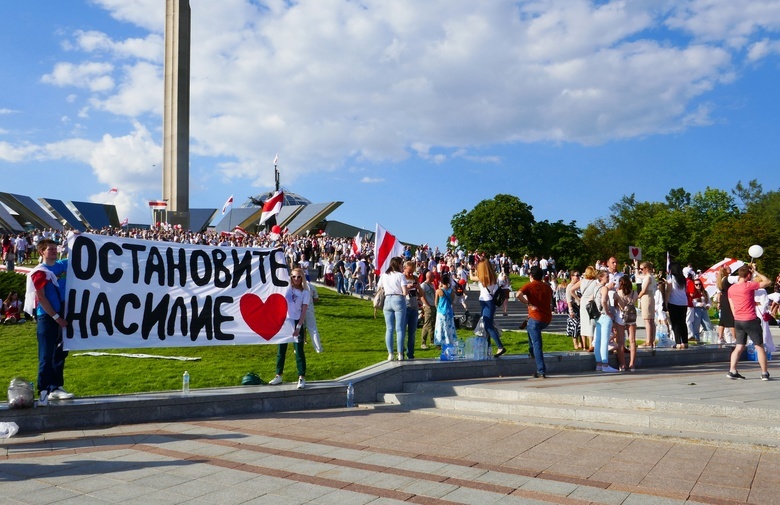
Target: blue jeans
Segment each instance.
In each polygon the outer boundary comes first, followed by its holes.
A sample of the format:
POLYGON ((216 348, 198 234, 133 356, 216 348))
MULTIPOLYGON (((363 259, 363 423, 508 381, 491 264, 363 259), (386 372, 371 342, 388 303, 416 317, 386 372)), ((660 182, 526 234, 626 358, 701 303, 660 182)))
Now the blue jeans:
POLYGON ((503 349, 503 345, 497 332, 494 326, 494 317, 496 309, 494 302, 492 300, 486 301, 480 300, 481 314, 484 326, 486 331, 492 340, 495 342, 497 349, 503 349))
POLYGON ((405 297, 398 295, 387 295, 385 299, 383 311, 386 324, 386 332, 385 339, 388 352, 392 354, 394 350, 393 331, 396 332, 397 352, 403 356, 404 351, 404 347, 406 324, 406 304, 405 297))
POLYGON ((694 338, 698 339, 700 338, 701 328, 703 325, 704 331, 709 331, 713 330, 713 326, 710 320, 709 316, 708 309, 701 307, 694 307, 694 315, 693 328, 694 338))
POLYGON ((338 273, 334 274, 337 291, 337 293, 341 294, 346 292, 344 284, 344 277, 342 273, 338 273))
POLYGON ((37 315, 37 332, 39 365, 38 370, 38 391, 51 391, 64 385, 64 363, 68 353, 63 350, 61 329, 54 319, 47 315, 37 315))
POLYGON ((414 359, 416 332, 419 317, 418 310, 415 308, 407 307, 406 312, 406 331, 407 343, 406 347, 407 357, 410 359, 414 359))
POLYGON ((542 331, 550 324, 529 318, 527 328, 529 347, 533 349, 534 356, 537 368, 537 373, 541 375, 546 373, 546 368, 543 355, 542 331))
MULTIPOLYGON (((593 341, 595 360, 597 364, 608 364, 609 355, 608 352, 608 346, 611 334, 613 323, 612 319, 608 316, 603 314, 597 319, 594 335, 594 341, 593 341)), ((619 352, 623 352, 622 348, 619 352)))

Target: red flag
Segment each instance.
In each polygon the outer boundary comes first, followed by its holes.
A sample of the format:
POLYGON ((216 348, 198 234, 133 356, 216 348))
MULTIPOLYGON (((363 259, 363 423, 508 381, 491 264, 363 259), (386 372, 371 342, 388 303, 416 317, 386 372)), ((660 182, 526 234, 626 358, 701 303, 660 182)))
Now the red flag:
POLYGON ((374 255, 376 263, 376 267, 380 274, 384 273, 387 269, 391 258, 397 256, 402 256, 404 251, 403 245, 397 239, 394 235, 391 234, 377 223, 375 237, 375 248, 374 255))
POLYGON ((114 187, 107 192, 110 195, 116 195, 118 192, 118 188, 114 187))
POLYGON ((259 222, 260 226, 261 225, 270 218, 275 215, 279 213, 282 207, 283 203, 284 195, 283 191, 278 191, 264 203, 260 221, 259 222))
POLYGON ((125 218, 120 224, 120 228, 121 227, 127 226, 129 222, 129 218, 125 218))
POLYGON ((222 210, 222 214, 223 216, 232 205, 233 203, 233 195, 231 195, 227 200, 223 206, 222 210))
POLYGON ((240 226, 236 226, 234 230, 234 233, 237 235, 245 237, 248 235, 246 231, 241 227, 240 226))

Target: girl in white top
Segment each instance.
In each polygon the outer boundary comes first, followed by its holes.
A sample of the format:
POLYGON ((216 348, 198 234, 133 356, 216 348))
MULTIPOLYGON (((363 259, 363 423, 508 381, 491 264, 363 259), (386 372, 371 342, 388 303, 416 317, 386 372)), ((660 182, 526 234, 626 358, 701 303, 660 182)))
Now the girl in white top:
POLYGON ((407 307, 405 298, 408 292, 407 282, 402 270, 403 258, 393 257, 385 273, 380 276, 377 289, 382 288, 385 294, 385 299, 383 309, 386 325, 385 341, 388 352, 388 361, 392 361, 394 348, 393 329, 396 333, 397 355, 399 361, 403 360, 406 331, 406 315, 407 307))
MULTIPOLYGON (((296 268, 291 271, 291 282, 286 294, 288 310, 288 318, 293 320, 294 326, 293 336, 295 340, 293 344, 299 377, 297 389, 303 389, 305 385, 306 361, 304 351, 304 339, 302 333, 302 329, 308 307, 311 303, 310 294, 302 269, 296 268)), ((276 365, 276 376, 268 384, 276 385, 281 383, 288 344, 284 343, 278 346, 276 365)))
POLYGON ((494 357, 498 357, 504 354, 506 351, 496 330, 494 324, 494 319, 496 307, 493 301, 493 296, 498 288, 496 272, 492 264, 483 256, 481 256, 476 266, 476 277, 472 279, 478 281, 480 293, 479 298, 481 309, 481 314, 484 327, 486 332, 495 343, 497 348, 494 357))

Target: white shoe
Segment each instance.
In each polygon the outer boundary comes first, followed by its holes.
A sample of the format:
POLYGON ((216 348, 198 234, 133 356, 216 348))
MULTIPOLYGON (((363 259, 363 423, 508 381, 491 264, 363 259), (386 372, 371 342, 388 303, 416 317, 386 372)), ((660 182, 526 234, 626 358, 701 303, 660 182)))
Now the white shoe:
POLYGON ((61 400, 72 399, 75 395, 69 392, 68 392, 61 387, 58 387, 49 393, 49 398, 53 400, 61 400))
POLYGON ((40 406, 47 406, 48 404, 49 391, 47 390, 43 390, 45 391, 41 391, 39 399, 37 405, 40 406))
POLYGON ((278 385, 282 383, 282 376, 280 375, 276 375, 270 382, 269 380, 269 385, 278 385))
POLYGON ((392 353, 389 353, 388 356, 387 361, 393 361, 394 358, 392 353))
POLYGON ((304 378, 303 377, 299 377, 297 387, 297 389, 304 389, 306 382, 304 378))
POLYGON ((602 365, 602 372, 607 373, 616 373, 619 371, 618 370, 608 365, 602 365))
POLYGON ((397 357, 398 361, 403 361, 404 359, 404 355, 399 353, 397 357))

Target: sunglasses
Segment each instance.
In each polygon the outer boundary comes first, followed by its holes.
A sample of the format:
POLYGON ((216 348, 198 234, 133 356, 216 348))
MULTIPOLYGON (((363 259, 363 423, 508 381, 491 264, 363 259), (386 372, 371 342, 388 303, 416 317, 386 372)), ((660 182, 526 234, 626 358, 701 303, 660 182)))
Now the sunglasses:
POLYGON ((301 276, 291 276, 292 279, 300 279, 303 277, 301 276))

